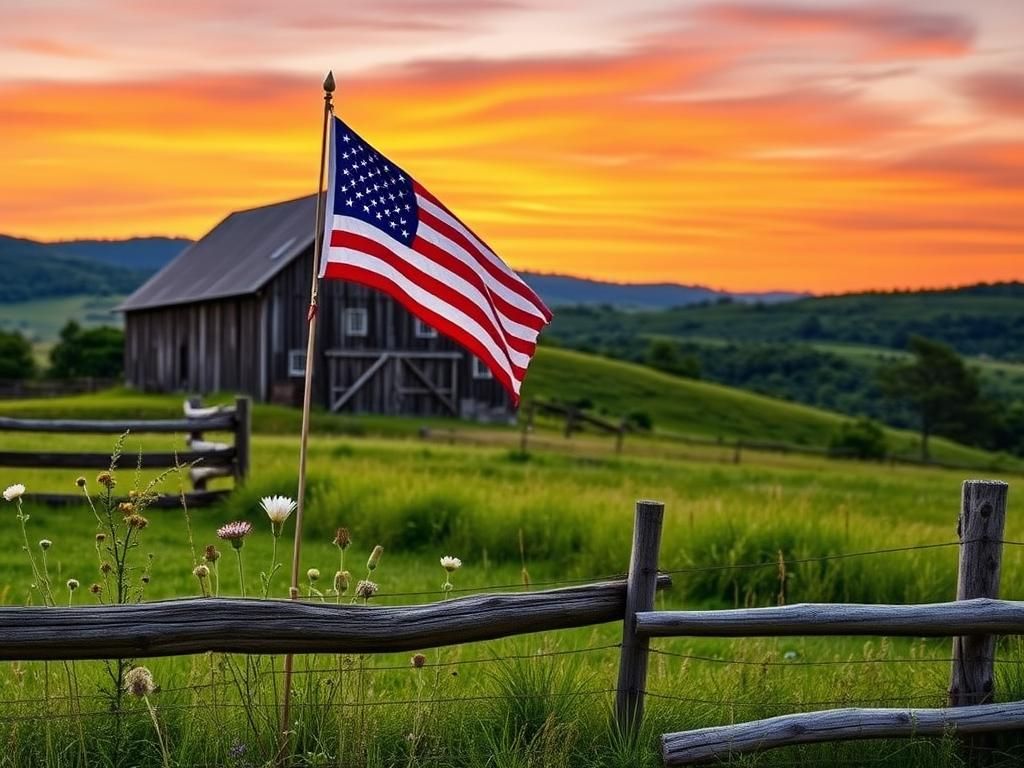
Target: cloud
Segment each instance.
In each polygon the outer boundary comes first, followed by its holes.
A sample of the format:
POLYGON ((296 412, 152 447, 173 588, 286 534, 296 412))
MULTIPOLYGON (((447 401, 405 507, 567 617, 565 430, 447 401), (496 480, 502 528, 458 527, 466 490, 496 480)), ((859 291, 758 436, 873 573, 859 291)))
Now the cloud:
POLYGON ((963 92, 978 105, 994 113, 1011 117, 1024 118, 1024 80, 1019 71, 1010 72, 1002 71, 987 71, 968 76, 963 82, 963 92))
POLYGON ((860 42, 868 59, 905 59, 962 56, 971 50, 976 34, 975 25, 966 17, 950 14, 910 10, 901 5, 826 7, 822 5, 783 3, 765 5, 746 2, 723 2, 706 5, 697 13, 701 18, 727 26, 740 26, 761 33, 774 33, 797 38, 844 37, 860 42))

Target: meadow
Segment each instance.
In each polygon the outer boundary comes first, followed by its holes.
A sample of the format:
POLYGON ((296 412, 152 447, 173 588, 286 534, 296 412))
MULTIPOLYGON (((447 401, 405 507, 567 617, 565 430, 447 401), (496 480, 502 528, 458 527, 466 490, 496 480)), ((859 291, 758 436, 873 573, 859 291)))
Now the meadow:
MULTIPOLYGON (((475 444, 426 442, 417 436, 421 421, 347 418, 318 414, 312 439, 302 569, 319 568, 321 580, 303 583, 304 596, 328 600, 340 553, 332 542, 339 525, 352 532, 344 566, 359 580, 370 550, 379 543, 385 552, 373 577, 381 589, 367 607, 443 600, 441 555, 458 555, 464 565, 452 575, 457 595, 498 586, 507 591, 620 574, 627 569, 634 500, 651 497, 667 504, 660 567, 673 573, 674 587, 658 595, 659 608, 727 607, 804 601, 917 602, 951 599, 955 592, 957 547, 914 548, 955 542, 961 470, 881 465, 746 451, 742 465, 731 464, 731 452, 713 447, 676 452, 657 439, 630 436, 620 457, 608 439, 584 435, 568 441, 540 425, 531 453, 520 454, 514 428, 457 428, 475 444), (879 550, 901 550, 850 557, 835 556, 879 550)), ((430 651, 419 670, 406 654, 299 658, 293 764, 377 766, 658 766, 657 737, 664 732, 842 705, 940 706, 946 697, 949 640, 875 639, 655 640, 643 732, 635 742, 615 737, 609 723, 622 625, 608 625, 430 651)), ((116 695, 107 663, 4 663, 0 669, 0 765, 265 765, 273 756, 282 659, 209 655, 144 661, 161 689, 149 697, 168 753, 164 756, 145 702, 116 695)), ((217 508, 150 510, 133 553, 146 600, 202 594, 192 569, 208 543, 222 548, 216 576, 220 595, 239 595, 238 574, 230 547, 215 538, 217 526, 241 518, 255 527, 242 552, 249 597, 260 591, 260 572, 269 570, 273 539, 259 497, 294 493, 298 443, 290 412, 262 406, 256 408, 252 475, 246 486, 217 508)), ((104 582, 96 543, 97 521, 84 501, 68 507, 25 506, 29 546, 48 538, 47 570, 59 602, 95 603, 88 585, 104 582), (63 585, 70 577, 82 585, 71 595, 63 585)), ((954 739, 921 740, 792 748, 732 762, 738 765, 961 765, 954 739)), ((0 587, 5 605, 40 602, 12 505, 4 504, 10 530, 0 556, 0 587)), ((48 415, 96 416, 180 409, 180 400, 115 393, 50 402, 48 415)), ((133 486, 137 455, 182 447, 182 435, 128 436, 117 489, 133 486)), ((1024 698, 1023 656, 1012 640, 999 647, 998 698, 1024 698)), ((21 481, 32 490, 72 490, 77 472, 2 469, 0 487, 21 481)), ((1024 594, 1024 547, 1005 546, 1002 596, 1013 600, 1024 594)), ((280 546, 284 566, 271 581, 270 596, 286 597, 292 521, 280 546)), ((60 437, 60 450, 109 450, 110 436, 60 437)), ((7 450, 54 447, 54 436, 6 433, 7 450)), ((1012 489, 1006 539, 1024 541, 1024 524, 1012 489)), ((40 415, 41 403, 4 403, 4 415, 40 415)), ((1014 487, 1024 479, 1013 470, 999 474, 1014 487)), ((439 436, 455 425, 438 421, 430 425, 439 436)), ((175 494, 180 480, 172 475, 162 485, 175 494)), ((85 477, 92 493, 98 490, 94 471, 85 477)))

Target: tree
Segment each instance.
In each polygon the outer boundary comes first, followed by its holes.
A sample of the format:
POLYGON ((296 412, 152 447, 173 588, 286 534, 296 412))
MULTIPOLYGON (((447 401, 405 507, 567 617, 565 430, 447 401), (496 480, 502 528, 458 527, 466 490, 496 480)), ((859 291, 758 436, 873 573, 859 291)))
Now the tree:
POLYGON ((113 378, 119 377, 123 370, 124 333, 120 329, 104 326, 83 330, 76 321, 69 321, 60 332, 60 341, 51 351, 51 375, 57 378, 73 378, 80 377, 113 378))
POLYGON ((696 357, 691 355, 683 355, 678 344, 664 339, 655 339, 649 346, 647 357, 647 363, 652 367, 671 374, 688 378, 700 379, 700 364, 696 357))
POLYGON ((907 345, 914 357, 912 362, 890 364, 879 369, 879 380, 884 395, 907 404, 917 414, 921 436, 922 459, 928 461, 928 440, 934 433, 974 445, 984 442, 990 408, 982 397, 977 375, 965 365, 961 357, 951 348, 941 343, 913 335, 907 345))
POLYGON ((36 367, 32 352, 31 344, 20 332, 0 330, 0 379, 22 379, 34 376, 36 367))
POLYGON ((872 459, 880 460, 885 458, 887 451, 887 441, 885 433, 881 426, 872 420, 865 418, 861 418, 854 422, 843 422, 832 436, 828 449, 829 456, 840 458, 856 458, 865 460, 872 459))

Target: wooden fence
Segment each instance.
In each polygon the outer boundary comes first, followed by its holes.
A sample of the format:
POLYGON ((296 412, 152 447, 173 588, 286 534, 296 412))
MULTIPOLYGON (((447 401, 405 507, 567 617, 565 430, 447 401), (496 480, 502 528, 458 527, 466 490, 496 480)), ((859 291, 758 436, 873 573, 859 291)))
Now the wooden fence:
MULTIPOLYGON (((850 708, 797 714, 744 723, 667 734, 662 737, 663 762, 668 766, 692 765, 782 746, 841 740, 941 735, 955 729, 962 737, 1024 728, 1024 702, 994 704, 995 634, 1024 634, 1024 603, 997 600, 1008 485, 994 481, 969 481, 964 484, 958 528, 961 544, 956 602, 922 605, 872 605, 816 604, 719 611, 638 612, 633 618, 636 634, 645 638, 676 636, 745 637, 823 635, 945 636, 954 638, 948 709, 872 709, 850 708)), ((971 747, 985 747, 985 738, 970 741, 971 747)))
MULTIPOLYGON (((186 402, 184 418, 149 420, 49 420, 0 417, 0 432, 70 433, 79 434, 167 433, 186 433, 186 448, 179 452, 149 452, 144 455, 145 468, 167 469, 179 465, 196 464, 189 471, 194 490, 185 495, 190 506, 209 504, 223 497, 228 490, 207 490, 207 482, 214 477, 233 477, 236 485, 243 482, 249 471, 251 426, 250 403, 248 398, 238 397, 233 406, 202 408, 196 400, 186 402), (216 443, 204 439, 204 432, 233 432, 233 444, 216 443)), ((75 469, 82 470, 107 468, 110 464, 110 452, 7 451, 3 449, 0 453, 0 466, 9 467, 75 469)), ((25 500, 54 504, 81 501, 81 494, 59 493, 30 493, 25 500)), ((175 506, 180 503, 180 496, 160 496, 154 506, 175 506)))
POLYGON ((924 605, 869 605, 827 604, 713 611, 652 611, 656 590, 671 585, 670 575, 657 570, 664 505, 643 501, 636 504, 630 565, 626 578, 535 592, 472 595, 427 605, 393 607, 308 603, 288 600, 188 599, 139 604, 80 607, 0 607, 0 660, 62 660, 132 658, 218 652, 257 654, 314 653, 372 654, 416 650, 620 621, 623 629, 615 704, 615 726, 624 734, 637 734, 644 712, 649 646, 653 638, 676 636, 746 637, 792 635, 953 636, 954 640, 948 707, 937 709, 844 709, 806 713, 663 735, 663 761, 670 766, 704 763, 776 747, 836 740, 944 735, 952 729, 964 737, 1024 728, 1024 702, 994 703, 994 635, 1024 633, 1024 603, 997 599, 1007 495, 1007 484, 993 481, 966 481, 959 521, 960 559, 957 601, 924 605))

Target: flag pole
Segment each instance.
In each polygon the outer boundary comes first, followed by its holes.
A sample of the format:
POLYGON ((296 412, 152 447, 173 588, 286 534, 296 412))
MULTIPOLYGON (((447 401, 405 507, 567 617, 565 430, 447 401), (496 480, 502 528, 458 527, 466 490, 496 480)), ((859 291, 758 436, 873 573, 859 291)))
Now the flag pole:
MULTIPOLYGON (((323 242, 325 203, 323 192, 329 122, 333 109, 332 99, 335 86, 333 72, 329 71, 323 83, 324 101, 320 163, 318 182, 310 304, 307 316, 308 330, 305 370, 303 408, 301 428, 298 484, 293 553, 289 597, 294 600, 300 596, 298 590, 306 480, 307 455, 315 350, 315 340, 317 321, 319 275, 323 242)), ((284 759, 289 739, 290 704, 293 661, 293 654, 289 653, 285 657, 283 701, 280 726, 281 734, 279 761, 284 759)))

